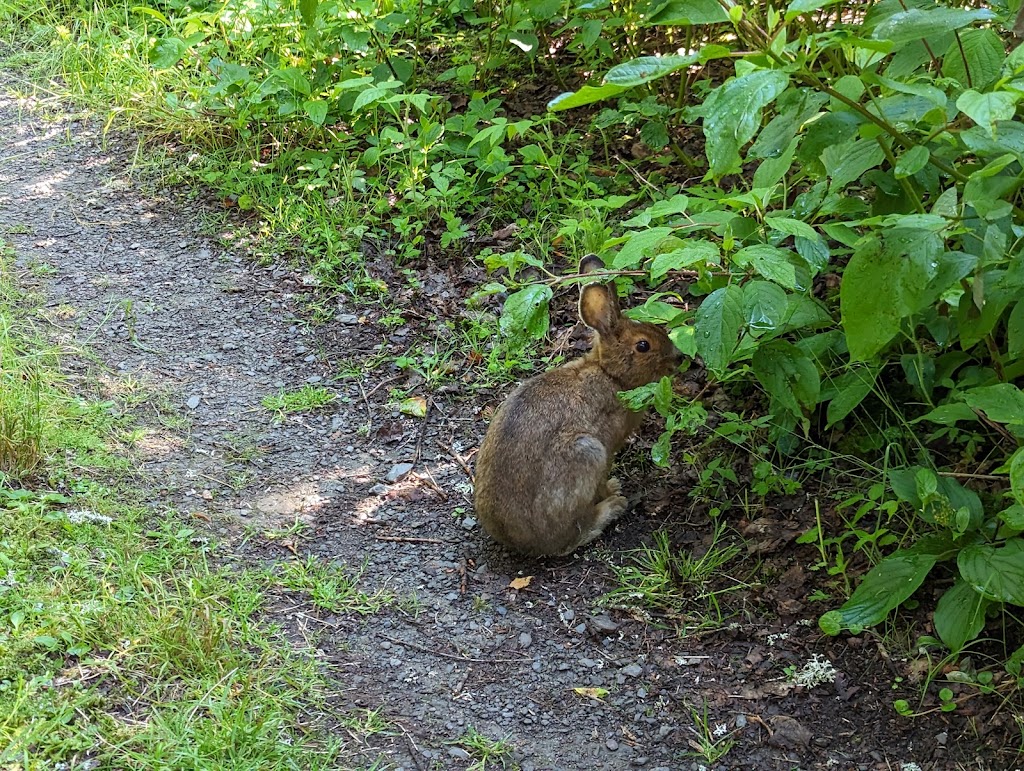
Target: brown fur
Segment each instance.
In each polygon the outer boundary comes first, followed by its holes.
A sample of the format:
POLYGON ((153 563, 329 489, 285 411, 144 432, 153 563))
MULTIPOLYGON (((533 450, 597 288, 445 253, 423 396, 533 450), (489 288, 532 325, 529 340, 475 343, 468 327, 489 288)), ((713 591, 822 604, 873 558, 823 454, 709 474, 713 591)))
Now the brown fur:
MULTIPOLYGON (((615 454, 643 419, 643 414, 627 410, 616 394, 655 381, 677 369, 682 357, 661 327, 635 322, 621 316, 614 287, 591 284, 581 291, 580 316, 597 333, 593 349, 585 356, 526 381, 509 396, 494 416, 476 460, 475 506, 478 519, 492 538, 516 551, 533 556, 567 554, 596 537, 626 509, 626 499, 619 494, 619 483, 608 476, 615 454), (636 350, 641 339, 650 344, 647 353, 636 350)), ((581 273, 601 268, 601 262, 592 254, 581 262, 581 273)))

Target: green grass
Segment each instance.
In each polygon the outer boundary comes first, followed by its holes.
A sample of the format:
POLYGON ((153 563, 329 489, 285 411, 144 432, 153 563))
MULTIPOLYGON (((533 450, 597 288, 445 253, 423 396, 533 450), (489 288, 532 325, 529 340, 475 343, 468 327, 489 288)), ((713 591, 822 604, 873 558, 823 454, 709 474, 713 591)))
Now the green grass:
POLYGON ((519 767, 512 759, 513 748, 510 742, 505 739, 494 740, 479 732, 474 727, 469 727, 464 735, 459 739, 450 743, 454 746, 460 747, 468 753, 472 760, 467 771, 485 771, 489 769, 507 769, 511 771, 519 767))
POLYGON ((726 567, 740 555, 742 549, 737 543, 725 541, 725 525, 720 523, 715 526, 712 542, 702 555, 693 555, 673 547, 665 530, 655 532, 652 544, 627 553, 623 564, 611 566, 618 585, 601 599, 602 603, 612 607, 625 606, 655 609, 684 622, 688 628, 719 625, 725 616, 718 596, 743 588, 742 582, 731 578, 725 589, 716 588, 717 583, 724 577, 726 567))
POLYGON ((52 387, 41 374, 52 358, 52 352, 43 347, 32 348, 30 331, 14 329, 14 316, 17 305, 22 299, 14 283, 10 255, 0 241, 0 478, 19 479, 32 473, 43 460, 55 394, 52 387))
POLYGON ((281 419, 287 414, 316 410, 329 404, 337 398, 335 393, 324 387, 306 384, 297 389, 289 390, 283 389, 276 394, 265 397, 262 401, 263 406, 276 414, 281 419))
MULTIPOLYGON (((17 293, 8 260, 0 260, 0 341, 5 387, 0 390, 0 415, 19 414, 19 422, 3 424, 5 472, 0 478, 0 768, 25 771, 79 766, 87 761, 109 769, 320 769, 345 767, 345 748, 332 726, 345 715, 329 715, 324 705, 332 687, 314 659, 293 648, 266 618, 267 596, 284 589, 306 592, 312 604, 342 612, 372 613, 388 599, 384 593, 365 594, 338 568, 312 563, 259 570, 228 569, 223 549, 174 511, 154 512, 139 502, 147 497, 132 487, 129 470, 136 464, 118 438, 138 430, 124 405, 69 391, 59 372, 60 358, 27 324, 32 305, 17 293)), ((362 714, 352 717, 370 730, 380 730, 380 720, 362 714)))

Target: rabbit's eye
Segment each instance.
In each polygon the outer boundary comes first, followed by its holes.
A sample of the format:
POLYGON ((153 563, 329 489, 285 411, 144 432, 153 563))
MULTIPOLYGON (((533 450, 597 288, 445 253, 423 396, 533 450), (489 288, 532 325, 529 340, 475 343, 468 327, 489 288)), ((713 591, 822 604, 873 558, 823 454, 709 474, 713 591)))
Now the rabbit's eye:
POLYGON ((638 352, 645 353, 650 351, 650 344, 648 340, 640 339, 635 345, 635 347, 638 352))

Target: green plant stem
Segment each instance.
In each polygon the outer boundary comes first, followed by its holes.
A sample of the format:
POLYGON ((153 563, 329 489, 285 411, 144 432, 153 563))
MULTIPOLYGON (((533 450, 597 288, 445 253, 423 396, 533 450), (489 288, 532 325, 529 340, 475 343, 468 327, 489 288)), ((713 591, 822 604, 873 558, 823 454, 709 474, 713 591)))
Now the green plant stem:
MULTIPOLYGON (((898 177, 897 180, 904 192, 913 203, 919 214, 925 214, 926 210, 919 196, 910 184, 906 177, 898 177)), ((883 151, 892 168, 895 170, 897 161, 888 144, 881 136, 877 136, 876 140, 883 151)))

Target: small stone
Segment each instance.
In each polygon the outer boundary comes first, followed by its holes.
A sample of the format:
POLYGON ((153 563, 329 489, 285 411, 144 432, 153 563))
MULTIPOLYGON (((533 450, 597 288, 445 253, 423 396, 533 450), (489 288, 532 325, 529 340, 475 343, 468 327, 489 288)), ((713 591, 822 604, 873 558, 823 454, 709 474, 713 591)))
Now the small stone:
POLYGON ((529 648, 532 644, 533 640, 531 634, 527 632, 524 632, 519 635, 519 646, 522 648, 529 648))
POLYGON ((189 397, 186 403, 187 407, 194 410, 200 405, 201 397, 197 395, 192 395, 194 396, 189 397))
POLYGON ((608 633, 616 631, 620 625, 613 621, 608 615, 602 614, 591 618, 591 622, 597 631, 608 633))
POLYGON ((385 481, 389 483, 394 483, 398 481, 408 474, 413 469, 413 464, 404 462, 393 465, 392 467, 385 477, 385 481))
POLYGON ((621 673, 629 677, 637 677, 641 675, 643 671, 641 665, 634 663, 622 668, 621 673))
POLYGON ((472 517, 467 517, 463 519, 462 524, 463 529, 467 530, 471 530, 476 527, 477 523, 476 519, 472 517))
POLYGON ((339 323, 349 325, 353 325, 358 323, 358 316, 354 314, 343 313, 337 315, 336 319, 339 323))
POLYGON ((806 747, 812 738, 812 733, 799 721, 794 718, 784 715, 776 715, 770 722, 773 732, 768 743, 785 748, 806 747))
POLYGON ((385 484, 377 483, 370 488, 369 492, 373 495, 382 495, 388 492, 388 488, 385 484))
POLYGON ((735 725, 737 729, 744 728, 747 724, 747 720, 744 714, 739 714, 735 720, 735 725))
POLYGON ((584 657, 579 660, 580 665, 587 668, 596 668, 600 665, 595 660, 588 658, 584 657))
POLYGON ((608 750, 612 751, 616 751, 619 747, 618 743, 614 738, 610 738, 604 743, 608 750))
POLYGON ((451 757, 456 758, 462 760, 466 760, 470 759, 469 753, 464 749, 460 747, 448 747, 448 753, 451 757))
POLYGON ((945 746, 947 742, 948 738, 948 732, 944 731, 939 733, 935 737, 935 741, 937 745, 941 746, 945 746))

